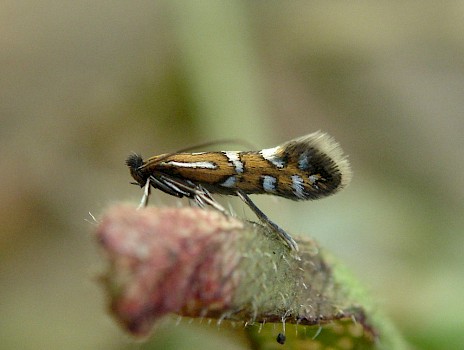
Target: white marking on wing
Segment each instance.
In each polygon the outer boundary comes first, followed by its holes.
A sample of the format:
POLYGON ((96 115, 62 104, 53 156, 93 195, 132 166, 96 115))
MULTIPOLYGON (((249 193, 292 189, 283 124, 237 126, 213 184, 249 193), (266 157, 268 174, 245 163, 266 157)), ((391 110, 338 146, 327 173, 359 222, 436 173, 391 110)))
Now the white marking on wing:
POLYGON ((309 176, 308 177, 308 178, 311 184, 313 185, 317 184, 316 183, 319 179, 319 175, 311 175, 309 176))
POLYGON ((298 166, 299 169, 302 170, 307 170, 309 166, 310 161, 309 157, 308 152, 303 152, 303 153, 299 155, 298 166))
POLYGON ((240 174, 243 173, 243 163, 240 161, 239 152, 233 151, 224 151, 223 153, 225 154, 228 159, 234 166, 236 173, 240 174))
POLYGON ((272 176, 266 175, 264 176, 263 177, 263 189, 267 192, 271 193, 275 192, 276 188, 275 186, 276 184, 276 178, 272 176))
POLYGON ((311 184, 314 188, 318 190, 319 189, 319 185, 318 187, 317 183, 321 178, 320 176, 316 174, 317 175, 312 175, 308 176, 308 178, 311 184))
POLYGON ((178 167, 187 168, 193 168, 212 169, 216 169, 217 165, 211 162, 183 162, 169 161, 164 164, 166 164, 178 167))
POLYGON ((298 175, 293 175, 291 176, 292 182, 292 187, 296 196, 301 199, 305 199, 306 197, 304 191, 304 182, 303 178, 298 175))
POLYGON ((265 159, 269 161, 273 164, 278 168, 282 168, 286 165, 285 164, 284 160, 280 157, 276 155, 280 153, 281 147, 279 146, 275 146, 277 147, 266 149, 264 149, 259 152, 262 156, 265 159))
POLYGON ((233 188, 236 186, 237 178, 234 176, 229 176, 223 183, 219 184, 224 187, 233 188))

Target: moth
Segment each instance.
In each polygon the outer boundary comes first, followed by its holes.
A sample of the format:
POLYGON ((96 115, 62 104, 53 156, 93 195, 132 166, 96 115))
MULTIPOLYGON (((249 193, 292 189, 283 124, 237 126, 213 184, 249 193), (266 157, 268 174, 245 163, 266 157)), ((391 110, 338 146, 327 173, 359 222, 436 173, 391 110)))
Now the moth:
POLYGON ((226 214, 225 210, 210 194, 233 195, 240 197, 258 217, 261 221, 271 227, 291 249, 298 251, 297 244, 290 235, 269 219, 252 201, 248 195, 253 194, 269 194, 297 201, 318 199, 334 194, 348 185, 351 179, 351 171, 349 163, 338 143, 327 134, 320 131, 288 141, 278 146, 257 151, 231 151, 186 153, 185 152, 162 154, 144 160, 140 154, 132 154, 127 158, 126 163, 135 182, 145 190, 140 205, 146 207, 152 187, 177 197, 185 197, 195 200, 200 206, 209 205, 226 214))

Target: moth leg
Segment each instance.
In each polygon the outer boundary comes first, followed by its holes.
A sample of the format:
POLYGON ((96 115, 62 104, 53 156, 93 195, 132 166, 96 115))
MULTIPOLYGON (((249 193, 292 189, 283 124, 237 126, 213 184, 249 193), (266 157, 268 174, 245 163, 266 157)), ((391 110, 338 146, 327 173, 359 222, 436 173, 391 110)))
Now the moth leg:
POLYGON ((219 211, 226 216, 228 216, 228 214, 224 207, 219 204, 211 195, 206 189, 201 186, 197 186, 199 187, 194 190, 198 191, 195 194, 195 198, 196 200, 200 199, 202 205, 203 204, 205 203, 213 207, 217 210, 219 211))
POLYGON ((186 191, 183 190, 178 187, 178 183, 169 178, 163 176, 158 179, 154 177, 152 177, 152 183, 156 184, 156 187, 160 189, 164 192, 179 198, 181 198, 185 196, 190 197, 190 192, 186 191))
POLYGON ((245 192, 241 190, 237 190, 237 194, 249 207, 261 221, 267 225, 278 234, 281 239, 294 251, 298 251, 298 245, 291 236, 276 224, 269 219, 254 203, 245 192))
POLYGON ((144 192, 139 205, 137 209, 139 209, 147 206, 149 197, 151 193, 151 186, 159 189, 166 193, 180 198, 184 196, 190 196, 190 192, 183 191, 170 182, 166 181, 166 179, 159 179, 151 175, 147 180, 146 184, 143 186, 144 192))
POLYGON ((204 206, 206 204, 211 206, 222 213, 227 216, 227 212, 218 202, 213 199, 207 190, 201 187, 194 184, 187 183, 170 178, 163 176, 161 178, 165 185, 169 185, 171 187, 177 188, 178 191, 183 194, 187 197, 194 199, 200 206, 204 206))
POLYGON ((202 197, 197 196, 196 195, 193 199, 192 205, 196 205, 198 207, 202 208, 202 209, 206 207, 207 204, 200 198, 202 197))
POLYGON ((139 207, 138 205, 137 210, 147 206, 148 204, 148 199, 151 192, 151 190, 150 179, 147 179, 147 181, 143 188, 144 190, 143 195, 140 202, 139 207))
POLYGON ((181 198, 184 196, 189 196, 188 192, 183 191, 177 187, 172 182, 168 181, 170 179, 165 177, 160 177, 160 179, 159 179, 154 176, 150 176, 150 180, 151 184, 154 188, 157 188, 164 192, 168 194, 176 197, 181 198))

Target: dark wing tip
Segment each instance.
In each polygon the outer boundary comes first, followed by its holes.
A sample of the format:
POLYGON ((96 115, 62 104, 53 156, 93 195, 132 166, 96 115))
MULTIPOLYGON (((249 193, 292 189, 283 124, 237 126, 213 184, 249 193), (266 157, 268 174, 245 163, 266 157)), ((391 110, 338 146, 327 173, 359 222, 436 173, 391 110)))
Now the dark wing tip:
POLYGON ((134 154, 129 155, 125 162, 128 167, 133 170, 135 170, 139 168, 143 165, 143 159, 141 155, 133 153, 134 154))
POLYGON ((320 131, 302 137, 293 140, 292 147, 296 147, 302 144, 306 146, 302 148, 309 148, 313 149, 315 153, 314 158, 327 175, 336 180, 334 184, 333 193, 342 189, 350 183, 352 178, 352 171, 347 157, 343 152, 339 144, 329 135, 320 131))

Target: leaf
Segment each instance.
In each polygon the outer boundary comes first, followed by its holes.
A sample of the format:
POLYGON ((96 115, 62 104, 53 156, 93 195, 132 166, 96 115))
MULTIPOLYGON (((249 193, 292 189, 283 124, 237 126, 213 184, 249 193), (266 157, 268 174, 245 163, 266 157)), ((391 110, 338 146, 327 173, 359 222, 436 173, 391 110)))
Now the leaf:
POLYGON ((397 333, 379 313, 375 312, 367 296, 342 265, 310 239, 297 239, 299 252, 290 251, 272 230, 255 223, 244 222, 215 211, 196 208, 160 208, 150 207, 138 210, 130 206, 121 205, 108 209, 99 224, 96 235, 108 262, 108 269, 102 278, 107 293, 112 314, 129 333, 141 337, 148 336, 159 319, 170 313, 192 318, 212 318, 219 322, 226 320, 244 323, 253 349, 281 348, 279 342, 289 349, 309 348, 372 349, 400 349, 404 344, 397 333), (291 323, 297 325, 295 332, 285 332, 291 323))

